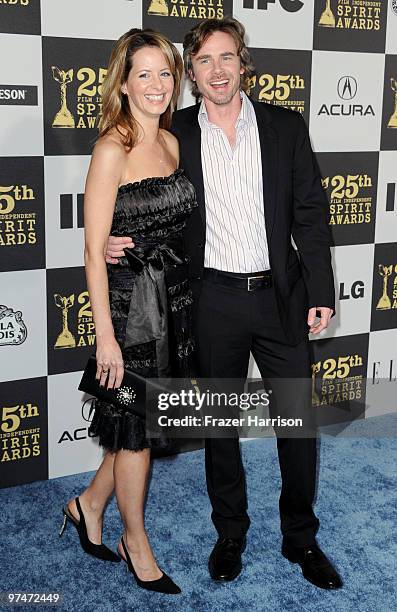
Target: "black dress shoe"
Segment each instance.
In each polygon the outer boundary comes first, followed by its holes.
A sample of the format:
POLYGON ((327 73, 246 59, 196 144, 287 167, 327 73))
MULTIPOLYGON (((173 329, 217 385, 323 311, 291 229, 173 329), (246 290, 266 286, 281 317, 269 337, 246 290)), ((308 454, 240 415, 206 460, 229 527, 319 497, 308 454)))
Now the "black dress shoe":
POLYGON ((232 581, 240 574, 242 567, 241 556, 245 549, 246 545, 246 537, 240 539, 226 538, 219 538, 209 558, 209 571, 212 579, 218 581, 232 581))
POLYGON ((329 560, 317 544, 310 545, 305 547, 293 547, 284 542, 282 543, 282 551, 283 556, 293 563, 297 563, 301 566, 303 577, 319 588, 328 589, 337 589, 342 587, 343 583, 338 573, 329 560))

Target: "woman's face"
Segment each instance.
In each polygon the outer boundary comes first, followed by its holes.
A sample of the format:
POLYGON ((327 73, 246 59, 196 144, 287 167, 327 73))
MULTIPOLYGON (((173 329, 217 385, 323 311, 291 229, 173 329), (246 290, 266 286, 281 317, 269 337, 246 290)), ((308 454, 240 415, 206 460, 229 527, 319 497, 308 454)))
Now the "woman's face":
POLYGON ((160 49, 156 47, 147 46, 140 49, 133 55, 132 62, 132 67, 129 73, 127 81, 122 85, 122 92, 128 95, 131 110, 134 116, 144 115, 148 117, 160 116, 167 108, 169 104, 173 93, 174 85, 174 79, 165 57, 160 49))

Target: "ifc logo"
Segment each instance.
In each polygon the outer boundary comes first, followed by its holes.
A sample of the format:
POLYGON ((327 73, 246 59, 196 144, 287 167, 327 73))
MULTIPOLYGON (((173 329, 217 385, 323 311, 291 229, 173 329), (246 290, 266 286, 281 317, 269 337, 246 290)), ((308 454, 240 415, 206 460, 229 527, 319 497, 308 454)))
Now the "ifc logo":
MULTIPOLYGON (((305 4, 300 0, 279 0, 281 7, 286 11, 290 13, 294 13, 300 10, 305 4)), ((276 0, 257 0, 257 8, 260 10, 268 10, 268 4, 275 4, 276 0)), ((243 8, 252 9, 254 8, 254 0, 243 0, 243 8)))

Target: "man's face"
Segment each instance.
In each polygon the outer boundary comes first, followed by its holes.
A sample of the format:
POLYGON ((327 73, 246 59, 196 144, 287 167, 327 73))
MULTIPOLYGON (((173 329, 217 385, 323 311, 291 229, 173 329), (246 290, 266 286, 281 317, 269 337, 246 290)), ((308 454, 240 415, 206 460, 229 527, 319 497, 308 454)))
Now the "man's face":
POLYGON ((241 67, 240 59, 237 53, 237 48, 233 37, 227 33, 218 31, 210 35, 199 50, 196 55, 192 56, 192 64, 193 70, 190 76, 196 83, 199 90, 203 97, 218 105, 228 105, 240 88, 240 75, 244 73, 244 68, 241 67))

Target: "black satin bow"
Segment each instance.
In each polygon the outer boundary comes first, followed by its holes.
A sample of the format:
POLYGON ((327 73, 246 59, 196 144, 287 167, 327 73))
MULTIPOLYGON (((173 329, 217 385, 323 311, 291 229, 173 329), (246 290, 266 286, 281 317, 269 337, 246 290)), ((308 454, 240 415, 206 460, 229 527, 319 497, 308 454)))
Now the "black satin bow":
POLYGON ((167 261, 174 264, 180 264, 185 263, 168 244, 160 244, 146 249, 139 245, 131 249, 125 249, 125 255, 132 270, 137 274, 132 292, 128 316, 124 346, 129 347, 154 340, 158 341, 158 350, 163 344, 162 357, 163 365, 166 357, 168 363, 167 309, 167 292, 165 280, 165 266, 167 261))

